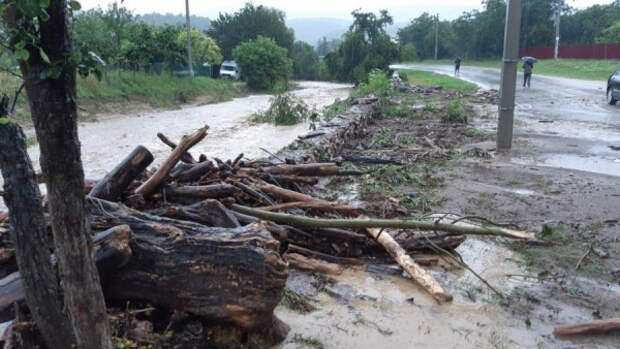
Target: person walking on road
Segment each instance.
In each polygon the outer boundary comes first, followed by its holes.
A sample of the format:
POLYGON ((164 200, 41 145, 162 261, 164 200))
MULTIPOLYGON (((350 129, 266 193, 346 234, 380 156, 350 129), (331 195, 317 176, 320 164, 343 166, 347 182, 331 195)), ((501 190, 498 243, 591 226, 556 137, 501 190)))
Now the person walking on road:
POLYGON ((461 57, 459 56, 458 55, 454 62, 455 66, 455 75, 459 75, 460 71, 461 61, 461 57))
POLYGON ((533 68, 533 64, 530 60, 526 60, 523 65, 524 77, 523 87, 525 88, 526 84, 529 89, 530 87, 531 80, 533 68))

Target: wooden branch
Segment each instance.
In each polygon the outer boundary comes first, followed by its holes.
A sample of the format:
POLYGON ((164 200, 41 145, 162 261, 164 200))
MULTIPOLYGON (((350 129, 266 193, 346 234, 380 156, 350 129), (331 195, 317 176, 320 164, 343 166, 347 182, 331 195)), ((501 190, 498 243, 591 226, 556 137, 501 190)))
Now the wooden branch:
POLYGON ((557 326, 552 333, 556 336, 567 336, 582 335, 601 334, 605 334, 609 333, 613 331, 620 331, 620 318, 614 318, 605 320, 595 321, 588 323, 573 325, 567 325, 557 326))
POLYGON ((109 173, 101 180, 96 185, 89 193, 90 196, 109 201, 118 201, 121 197, 123 193, 135 178, 143 172, 154 160, 153 156, 149 150, 142 146, 139 146, 109 173))
POLYGON ((173 206, 151 212, 154 215, 199 223, 207 226, 211 226, 229 228, 233 228, 240 227, 241 225, 233 213, 216 200, 206 200, 190 206, 178 207, 173 206))
POLYGON ((311 163, 313 164, 290 165, 280 165, 262 168, 262 171, 275 175, 309 176, 313 177, 338 175, 340 172, 340 167, 335 163, 311 163))
POLYGON ((275 205, 275 202, 269 197, 263 193, 258 190, 256 190, 243 183, 240 182, 233 184, 242 190, 247 194, 252 197, 253 197, 259 201, 264 203, 268 205, 275 205))
POLYGON ((8 220, 8 216, 9 217, 7 212, 1 212, 0 210, 0 224, 6 222, 4 221, 8 220))
POLYGON ((180 171, 172 171, 177 173, 171 174, 172 179, 178 182, 190 182, 195 181, 199 179, 206 174, 215 169, 215 167, 213 163, 209 161, 206 161, 191 165, 187 169, 180 171))
POLYGON ((272 196, 288 202, 298 202, 315 201, 320 200, 311 196, 294 191, 286 189, 273 185, 266 183, 258 183, 254 185, 259 189, 259 190, 272 196))
MULTIPOLYGON (((173 142, 162 133, 158 133, 157 135, 160 140, 174 150, 177 146, 177 144, 173 142)), ((182 155, 180 160, 185 163, 189 164, 193 164, 197 163, 197 162, 190 153, 186 152, 185 151, 182 155)))
POLYGON ((136 190, 136 194, 139 194, 146 198, 152 195, 163 183, 170 172, 179 161, 185 152, 206 137, 209 126, 205 126, 192 135, 184 136, 179 144, 172 152, 166 161, 155 173, 151 178, 144 183, 136 190))
POLYGON ((309 258, 299 254, 293 253, 287 253, 282 257, 289 262, 289 265, 297 269, 304 270, 319 272, 324 274, 333 275, 341 275, 343 271, 342 267, 338 265, 319 260, 309 258))
POLYGON ((364 265, 365 263, 361 260, 353 258, 338 257, 323 253, 307 249, 293 244, 288 245, 287 253, 293 253, 324 260, 329 262, 334 263, 345 265, 364 265))
POLYGON ((315 228, 344 228, 355 229, 378 228, 409 229, 414 229, 424 231, 441 231, 458 235, 483 235, 500 236, 517 239, 534 239, 535 235, 534 233, 525 232, 495 227, 482 227, 455 225, 430 221, 372 219, 368 220, 358 219, 320 219, 280 213, 275 213, 233 204, 232 207, 235 211, 262 219, 272 221, 276 223, 315 228))
POLYGON ((348 205, 318 200, 312 201, 291 202, 283 204, 262 207, 259 209, 266 211, 281 211, 291 209, 308 209, 327 212, 338 212, 346 215, 353 216, 358 216, 364 211, 360 208, 354 207, 348 205))
POLYGON ((428 273, 413 260, 407 253, 394 239, 391 235, 378 228, 367 228, 366 230, 378 243, 382 245, 385 249, 403 269, 409 273, 415 281, 438 301, 441 302, 448 302, 452 301, 453 297, 445 291, 439 283, 428 273))

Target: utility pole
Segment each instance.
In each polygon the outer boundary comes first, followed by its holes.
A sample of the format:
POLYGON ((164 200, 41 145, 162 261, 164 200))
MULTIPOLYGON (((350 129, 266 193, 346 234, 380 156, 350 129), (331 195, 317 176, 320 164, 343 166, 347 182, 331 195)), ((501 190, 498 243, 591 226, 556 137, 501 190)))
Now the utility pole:
POLYGON ((194 79, 193 62, 192 54, 191 31, 190 15, 189 6, 189 0, 185 0, 186 10, 186 19, 187 41, 187 53, 188 57, 187 59, 188 63, 188 67, 189 77, 190 81, 194 79))
POLYGON ((438 32, 439 18, 439 14, 436 14, 435 19, 435 48, 434 59, 437 60, 438 60, 438 32))
POLYGON ((557 60, 559 57, 559 52, 560 32, 560 28, 561 10, 559 6, 556 10, 555 17, 555 28, 556 32, 555 39, 555 45, 554 58, 557 60))
POLYGON ((513 131, 516 87, 517 67, 519 60, 519 45, 521 22, 521 0, 510 0, 507 7, 504 43, 503 63, 500 90, 500 100, 498 124, 497 135, 497 152, 509 152, 512 146, 513 131))

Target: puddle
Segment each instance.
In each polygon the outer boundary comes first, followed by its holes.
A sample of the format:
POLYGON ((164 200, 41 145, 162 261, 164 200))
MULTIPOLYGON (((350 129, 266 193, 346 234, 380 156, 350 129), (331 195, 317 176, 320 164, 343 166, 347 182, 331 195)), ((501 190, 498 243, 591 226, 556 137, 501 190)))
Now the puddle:
MULTIPOLYGON (((114 118, 89 123, 81 122, 79 126, 79 133, 82 149, 82 156, 86 177, 96 179, 101 178, 117 164, 138 145, 143 145, 151 151, 155 158, 154 166, 163 162, 170 152, 170 148, 164 145, 156 136, 158 132, 163 132, 171 139, 177 141, 183 136, 207 124, 211 127, 206 138, 190 151, 195 154, 202 153, 212 158, 217 157, 224 160, 232 158, 243 152, 249 159, 268 155, 258 148, 263 148, 274 153, 291 143, 300 135, 309 132, 309 125, 277 126, 266 124, 252 124, 248 121, 252 115, 265 110, 269 107, 271 95, 253 95, 228 102, 161 112, 145 113, 139 115, 114 118)), ((291 92, 302 99, 311 107, 321 108, 334 102, 337 98, 344 99, 348 97, 350 90, 348 85, 321 82, 299 82, 299 89, 291 92)), ((29 153, 34 165, 38 169, 39 150, 37 146, 29 148, 29 153)), ((4 203, 0 199, 0 209, 4 209, 4 203)))
POLYGON ((572 154, 550 154, 539 160, 529 159, 513 158, 512 161, 517 164, 552 167, 567 169, 572 170, 576 170, 593 173, 614 176, 620 176, 620 159, 614 158, 610 158, 599 156, 587 156, 572 154))
MULTIPOLYGON (((499 300, 477 279, 470 273, 461 270, 453 271, 438 270, 431 272, 447 290, 454 295, 454 302, 447 304, 438 304, 420 288, 411 281, 400 277, 374 274, 361 270, 348 269, 343 275, 335 277, 338 283, 352 287, 357 296, 344 303, 325 293, 320 293, 316 298, 320 309, 304 316, 279 305, 275 313, 292 327, 289 337, 280 348, 298 348, 299 344, 292 341, 296 334, 321 341, 328 348, 412 348, 419 347, 452 348, 534 347, 545 341, 542 336, 552 330, 548 324, 527 328, 524 320, 509 313, 498 304, 499 300)), ((468 239, 458 250, 469 265, 502 292, 507 293, 527 281, 506 278, 506 274, 524 274, 522 270, 514 261, 513 253, 504 247, 478 239, 468 239)))

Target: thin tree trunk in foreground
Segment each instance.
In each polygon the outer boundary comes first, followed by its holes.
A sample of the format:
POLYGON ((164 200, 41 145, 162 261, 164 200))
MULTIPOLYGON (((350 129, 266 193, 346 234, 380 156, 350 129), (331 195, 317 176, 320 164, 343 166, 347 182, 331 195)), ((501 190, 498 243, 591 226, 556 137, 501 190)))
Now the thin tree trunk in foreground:
POLYGON ((555 336, 569 336, 580 335, 603 334, 609 333, 613 331, 620 331, 620 318, 615 318, 611 319, 603 320, 596 321, 589 323, 573 325, 564 325, 556 327, 553 332, 555 336))
POLYGON ((49 251, 52 244, 48 237, 41 197, 34 170, 26 149, 25 137, 21 129, 17 124, 11 122, 5 125, 0 124, 0 167, 4 181, 4 187, 5 191, 4 200, 10 211, 11 229, 11 237, 15 245, 17 262, 25 285, 25 295, 28 306, 49 348, 69 348, 75 343, 74 334, 68 318, 63 311, 62 295, 54 266, 52 264, 49 251))
MULTIPOLYGON (((65 303, 74 329, 78 348, 90 349, 111 348, 111 335, 98 273, 93 260, 89 226, 86 217, 84 194, 84 177, 77 128, 78 118, 76 100, 76 69, 68 62, 74 53, 69 3, 65 0, 52 0, 47 10, 50 19, 39 23, 40 48, 46 53, 51 62, 58 62, 62 70, 57 78, 40 79, 50 66, 42 60, 37 48, 31 48, 30 58, 26 61, 20 61, 33 121, 41 153, 40 162, 46 181, 55 248, 62 279, 65 303)), ((29 32, 32 28, 20 21, 11 24, 18 30, 29 32)))

